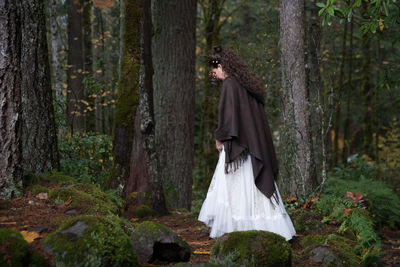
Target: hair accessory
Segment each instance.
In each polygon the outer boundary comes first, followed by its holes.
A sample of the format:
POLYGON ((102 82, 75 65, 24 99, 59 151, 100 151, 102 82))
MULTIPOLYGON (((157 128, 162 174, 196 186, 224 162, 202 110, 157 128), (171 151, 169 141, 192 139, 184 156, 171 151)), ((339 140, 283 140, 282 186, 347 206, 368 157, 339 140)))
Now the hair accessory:
POLYGON ((211 64, 213 65, 217 65, 221 62, 217 59, 213 59, 215 60, 211 60, 211 64))
POLYGON ((222 51, 222 47, 219 45, 212 47, 214 48, 214 52, 217 53, 223 52, 222 51))

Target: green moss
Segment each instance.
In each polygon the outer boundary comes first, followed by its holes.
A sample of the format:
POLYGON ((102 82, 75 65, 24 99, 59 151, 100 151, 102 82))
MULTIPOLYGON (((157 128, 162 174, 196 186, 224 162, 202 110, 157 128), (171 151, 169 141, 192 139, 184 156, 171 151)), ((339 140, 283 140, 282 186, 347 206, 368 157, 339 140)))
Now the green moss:
POLYGON ((57 185, 56 184, 62 185, 60 184, 71 184, 75 183, 75 181, 72 177, 64 175, 58 174, 55 174, 51 175, 43 175, 40 179, 40 181, 47 183, 53 184, 57 185))
POLYGON ((118 217, 114 216, 78 216, 69 220, 59 227, 56 232, 49 235, 45 241, 45 245, 53 249, 54 251, 53 255, 56 265, 69 266, 101 266, 105 265, 112 266, 138 266, 137 257, 132 247, 130 238, 123 230, 120 226, 118 217), (78 222, 78 221, 85 222, 87 227, 83 233, 83 237, 76 236, 72 239, 70 234, 62 234, 61 231, 66 229, 78 222))
MULTIPOLYGON (((143 222, 136 227, 135 230, 136 231, 143 233, 145 235, 148 233, 159 233, 160 238, 163 234, 168 235, 171 231, 169 228, 163 225, 148 221, 144 221, 146 222, 143 222)), ((158 238, 158 236, 155 237, 158 238)))
POLYGON ((82 213, 94 214, 98 213, 107 215, 108 214, 115 214, 118 212, 118 208, 109 200, 108 196, 97 187, 93 185, 83 184, 76 184, 66 188, 62 187, 58 187, 50 190, 49 194, 49 198, 53 200, 59 200, 66 201, 71 199, 72 201, 69 207, 79 209, 82 213))
POLYGON ((356 241, 345 237, 334 234, 328 235, 309 235, 303 238, 300 243, 303 249, 303 254, 309 255, 312 250, 317 247, 327 247, 336 257, 338 261, 335 261, 330 264, 338 265, 340 260, 341 266, 359 266, 361 258, 357 256, 354 250, 355 244, 356 246, 356 241))
POLYGON ((151 209, 146 205, 142 205, 138 206, 135 210, 135 216, 140 218, 144 218, 150 216, 152 213, 151 209))
POLYGON ((49 193, 50 190, 49 189, 38 184, 35 184, 31 186, 27 189, 29 189, 36 195, 40 193, 49 193))
POLYGON ((303 247, 301 248, 313 247, 317 245, 321 245, 326 244, 326 240, 325 236, 319 235, 307 235, 301 240, 300 245, 303 247))
POLYGON ((323 224, 321 223, 319 218, 316 217, 319 215, 317 215, 313 212, 305 210, 301 210, 298 212, 294 213, 294 226, 297 232, 316 232, 319 228, 323 227, 323 224))
POLYGON ((182 262, 175 264, 174 267, 219 267, 221 266, 216 264, 204 262, 194 263, 189 263, 182 262))
POLYGON ((289 243, 281 236, 273 233, 262 231, 243 231, 241 232, 234 232, 217 240, 211 250, 211 262, 223 265, 224 262, 220 259, 229 258, 229 261, 239 265, 250 266, 291 266, 291 262, 292 252, 289 243))
POLYGON ((9 260, 12 266, 16 267, 21 266, 26 266, 29 261, 29 256, 28 243, 24 239, 20 232, 10 229, 0 229, 0 266, 10 266, 7 261, 9 260))

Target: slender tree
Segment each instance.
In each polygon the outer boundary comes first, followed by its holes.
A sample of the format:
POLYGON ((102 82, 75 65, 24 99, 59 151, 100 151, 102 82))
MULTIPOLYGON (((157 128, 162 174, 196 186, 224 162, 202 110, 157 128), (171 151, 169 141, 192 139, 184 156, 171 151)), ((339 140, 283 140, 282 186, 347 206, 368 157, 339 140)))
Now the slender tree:
POLYGON ((57 148, 57 137, 54 116, 47 45, 44 9, 44 3, 38 0, 18 1, 7 1, 2 1, 2 7, 0 11, 0 30, 3 34, 0 40, 0 152, 0 197, 5 198, 11 198, 19 195, 24 178, 31 174, 39 175, 54 168, 59 168, 59 162, 57 148))
POLYGON ((153 5, 154 31, 153 55, 154 71, 154 98, 156 147, 159 157, 159 171, 169 201, 174 208, 185 208, 190 209, 191 204, 193 159, 194 149, 194 102, 195 80, 195 48, 196 0, 156 0, 153 5))
POLYGON ((281 59, 282 73, 283 95, 283 118, 284 128, 282 132, 281 155, 281 173, 285 182, 286 188, 290 193, 306 199, 308 193, 312 190, 312 183, 311 166, 312 160, 311 155, 310 134, 308 104, 306 97, 307 93, 306 82, 304 49, 305 39, 304 14, 304 0, 280 0, 280 18, 281 40, 281 59))
POLYGON ((83 74, 83 66, 84 62, 82 32, 82 0, 68 0, 68 69, 67 73, 68 89, 67 102, 68 100, 68 116, 69 126, 72 133, 76 130, 84 130, 85 127, 83 114, 85 106, 82 102, 84 99, 83 74))

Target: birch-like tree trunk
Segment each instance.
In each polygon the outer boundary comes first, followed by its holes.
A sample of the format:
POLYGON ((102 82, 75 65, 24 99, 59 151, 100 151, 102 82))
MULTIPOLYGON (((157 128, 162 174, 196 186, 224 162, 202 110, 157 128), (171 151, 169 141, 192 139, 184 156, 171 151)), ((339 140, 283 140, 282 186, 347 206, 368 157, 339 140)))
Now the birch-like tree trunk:
POLYGON ((11 198, 19 195, 24 177, 30 174, 39 175, 54 168, 59 168, 59 161, 57 147, 57 138, 54 115, 48 55, 44 9, 44 3, 38 0, 16 1, 5 0, 0 3, 0 30, 3 34, 0 40, 0 149, 0 198, 11 198))
MULTIPOLYGON (((55 98, 56 105, 55 107, 60 116, 67 117, 66 97, 67 93, 67 78, 65 68, 67 61, 66 45, 68 36, 66 31, 67 25, 67 14, 60 14, 59 9, 65 5, 65 0, 50 0, 49 3, 50 27, 51 45, 52 78, 53 80, 52 84, 56 91, 55 98)), ((59 125, 59 136, 62 137, 66 129, 63 129, 61 125, 59 125)))
POLYGON ((312 165, 309 119, 307 96, 305 65, 304 46, 305 42, 304 11, 304 0, 280 0, 280 19, 281 41, 281 60, 282 74, 283 96, 283 122, 284 126, 281 133, 281 154, 280 167, 281 175, 286 185, 285 189, 291 194, 305 199, 312 188, 311 163, 312 165))
POLYGON ((185 208, 190 210, 192 190, 192 178, 194 147, 194 107, 195 77, 195 56, 196 0, 156 0, 153 4, 154 32, 153 54, 154 72, 154 98, 156 147, 159 158, 159 171, 169 201, 174 208, 185 208))

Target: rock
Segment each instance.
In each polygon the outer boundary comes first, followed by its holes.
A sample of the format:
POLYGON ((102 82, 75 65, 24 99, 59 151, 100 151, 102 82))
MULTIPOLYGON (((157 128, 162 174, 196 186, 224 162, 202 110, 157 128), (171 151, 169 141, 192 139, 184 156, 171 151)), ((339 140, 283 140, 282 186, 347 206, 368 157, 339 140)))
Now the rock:
POLYGON ((40 233, 44 232, 48 230, 48 227, 37 227, 39 228, 28 229, 29 231, 34 232, 38 234, 42 234, 40 233))
POLYGON ((56 266, 138 266, 137 256, 132 247, 129 236, 124 232, 120 225, 120 221, 119 217, 111 215, 107 216, 92 216, 80 215, 72 218, 68 220, 53 233, 47 236, 44 242, 46 251, 52 254, 56 266))
POLYGON ((294 213, 294 226, 297 232, 312 233, 316 232, 321 228, 325 226, 322 222, 321 224, 321 220, 316 213, 309 211, 301 209, 299 212, 294 213))
POLYGON ((67 234, 68 238, 70 241, 78 238, 75 237, 83 237, 83 234, 84 232, 87 228, 88 227, 86 223, 82 221, 78 221, 73 225, 68 228, 65 229, 59 232, 62 234, 67 234))
POLYGON ((93 185, 85 184, 70 184, 68 188, 61 187, 57 187, 50 190, 49 194, 49 198, 53 200, 59 200, 66 201, 71 200, 68 206, 70 209, 74 208, 78 210, 82 213, 93 214, 98 214, 109 215, 118 213, 118 208, 108 197, 108 196, 97 187, 93 185))
POLYGON ((226 234, 222 237, 218 239, 211 249, 211 253, 210 262, 216 264, 223 266, 291 266, 292 260, 292 251, 289 243, 282 236, 266 231, 253 231, 242 231, 226 234))
POLYGON ((356 246, 356 241, 339 235, 332 234, 330 235, 309 235, 303 238, 300 243, 303 249, 303 253, 308 256, 308 258, 316 262, 322 263, 323 265, 336 266, 360 266, 360 260, 353 248, 356 246))
POLYGON ((47 192, 43 192, 38 194, 37 193, 36 198, 44 200, 42 199, 48 199, 48 193, 47 192))
POLYGON ((76 214, 79 212, 75 209, 70 209, 64 212, 66 214, 76 214))
POLYGON ((138 255, 139 261, 150 263, 156 260, 172 262, 188 261, 190 258, 191 250, 188 244, 181 239, 178 235, 165 226, 154 223, 153 222, 145 221, 137 226, 134 230, 131 237, 133 247, 138 255))
POLYGON ((314 260, 314 261, 323 263, 328 264, 333 263, 336 259, 336 258, 333 252, 326 247, 319 246, 314 248, 310 251, 311 256, 312 255, 313 255, 310 259, 314 260))

